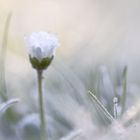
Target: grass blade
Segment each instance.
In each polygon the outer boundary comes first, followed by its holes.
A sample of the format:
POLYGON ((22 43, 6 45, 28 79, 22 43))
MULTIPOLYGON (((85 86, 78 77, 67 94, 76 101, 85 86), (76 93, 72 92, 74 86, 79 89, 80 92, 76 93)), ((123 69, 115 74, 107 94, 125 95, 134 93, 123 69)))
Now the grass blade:
POLYGON ((115 120, 114 119, 113 117, 103 105, 91 91, 88 91, 88 92, 91 96, 94 102, 98 105, 105 115, 111 122, 115 120))
POLYGON ((121 100, 122 106, 122 115, 124 113, 125 109, 126 100, 127 94, 127 66, 125 66, 123 72, 122 79, 123 77, 122 85, 123 91, 121 100))
POLYGON ((8 100, 7 97, 6 92, 6 88, 5 73, 5 67, 6 53, 8 40, 8 36, 10 24, 11 18, 11 13, 9 13, 9 15, 7 17, 4 30, 2 43, 2 47, 0 57, 0 71, 1 69, 0 76, 0 86, 1 84, 0 90, 1 88, 0 93, 3 101, 7 101, 8 100))
POLYGON ((8 101, 1 104, 0 109, 0 116, 10 107, 14 104, 19 102, 19 99, 12 99, 8 100, 8 101))

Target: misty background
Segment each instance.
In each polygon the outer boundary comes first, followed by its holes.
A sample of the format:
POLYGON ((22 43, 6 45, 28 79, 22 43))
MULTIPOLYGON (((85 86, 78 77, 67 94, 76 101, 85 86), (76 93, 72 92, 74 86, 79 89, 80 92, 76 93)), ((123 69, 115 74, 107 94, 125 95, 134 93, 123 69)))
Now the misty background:
MULTIPOLYGON (((17 68, 21 73, 23 67, 24 72, 27 66, 25 66, 26 60, 23 56, 27 56, 27 54, 24 41, 24 37, 32 32, 41 30, 53 32, 57 34, 60 40, 61 46, 57 52, 57 56, 65 60, 63 61, 70 61, 71 57, 80 55, 74 67, 79 67, 76 65, 84 65, 84 67, 88 67, 92 62, 93 66, 98 63, 125 63, 129 66, 129 70, 131 77, 135 78, 140 79, 140 77, 138 73, 140 69, 138 66, 139 64, 139 45, 140 27, 139 29, 140 21, 140 12, 139 8, 140 2, 137 0, 119 0, 115 1, 107 0, 73 0, 69 1, 63 0, 9 0, 0 0, 0 7, 1 11, 0 16, 0 34, 2 37, 4 25, 7 13, 12 11, 12 19, 10 27, 9 38, 9 50, 12 58, 7 59, 8 63, 13 65, 12 61, 20 61, 21 66, 22 68, 17 68), (15 53, 19 57, 18 60, 15 60, 15 53)), ((17 64, 18 62, 14 63, 17 64)))

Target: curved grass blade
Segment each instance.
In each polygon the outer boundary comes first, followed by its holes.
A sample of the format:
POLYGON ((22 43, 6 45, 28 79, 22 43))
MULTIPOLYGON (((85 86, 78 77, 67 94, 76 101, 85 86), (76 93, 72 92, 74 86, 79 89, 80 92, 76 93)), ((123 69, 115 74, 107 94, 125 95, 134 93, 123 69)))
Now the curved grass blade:
POLYGON ((10 25, 11 17, 12 14, 10 12, 9 15, 7 17, 4 29, 3 37, 2 41, 2 45, 0 57, 0 94, 3 101, 7 101, 8 99, 7 95, 6 94, 6 88, 5 73, 5 66, 6 54, 8 39, 8 34, 10 25))
POLYGON ((1 104, 0 107, 0 116, 3 115, 4 112, 10 107, 16 103, 20 102, 19 101, 19 99, 12 99, 8 100, 8 101, 1 104))

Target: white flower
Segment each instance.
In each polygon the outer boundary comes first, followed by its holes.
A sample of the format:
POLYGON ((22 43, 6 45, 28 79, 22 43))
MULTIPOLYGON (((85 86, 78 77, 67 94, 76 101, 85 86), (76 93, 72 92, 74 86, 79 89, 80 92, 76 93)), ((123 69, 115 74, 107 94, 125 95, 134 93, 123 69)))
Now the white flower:
POLYGON ((55 54, 55 50, 58 46, 59 48, 59 43, 57 37, 53 34, 51 34, 47 32, 34 32, 28 37, 26 37, 27 48, 30 56, 33 58, 37 58, 40 62, 43 58, 50 58, 55 54))

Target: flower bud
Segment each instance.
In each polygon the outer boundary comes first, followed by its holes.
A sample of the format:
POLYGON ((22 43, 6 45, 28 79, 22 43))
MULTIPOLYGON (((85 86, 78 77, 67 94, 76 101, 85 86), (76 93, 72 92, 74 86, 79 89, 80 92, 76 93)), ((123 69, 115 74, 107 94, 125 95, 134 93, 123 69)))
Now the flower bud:
POLYGON ((58 46, 59 48, 59 43, 57 37, 53 34, 52 34, 45 32, 36 32, 32 33, 29 37, 26 37, 26 41, 29 55, 30 61, 33 67, 34 68, 40 70, 46 69, 50 64, 52 61, 55 54, 55 50, 58 46))

